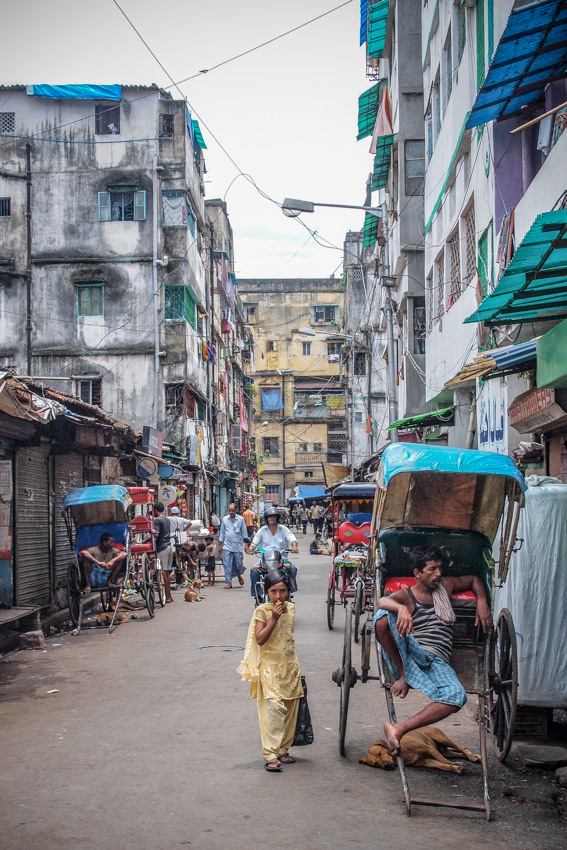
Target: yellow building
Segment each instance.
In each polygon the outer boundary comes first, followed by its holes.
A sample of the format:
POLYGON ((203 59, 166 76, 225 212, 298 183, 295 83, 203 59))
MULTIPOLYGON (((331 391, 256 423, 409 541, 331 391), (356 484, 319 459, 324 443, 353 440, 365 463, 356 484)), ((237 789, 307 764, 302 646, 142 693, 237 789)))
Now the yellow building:
POLYGON ((324 485, 322 463, 342 463, 346 452, 345 387, 341 377, 341 347, 344 339, 336 333, 342 322, 344 299, 339 278, 320 279, 275 279, 239 280, 239 291, 254 340, 254 357, 250 373, 254 381, 255 439, 263 470, 261 477, 265 500, 284 505, 299 485, 324 485), (302 333, 302 327, 315 331, 315 336, 302 333))

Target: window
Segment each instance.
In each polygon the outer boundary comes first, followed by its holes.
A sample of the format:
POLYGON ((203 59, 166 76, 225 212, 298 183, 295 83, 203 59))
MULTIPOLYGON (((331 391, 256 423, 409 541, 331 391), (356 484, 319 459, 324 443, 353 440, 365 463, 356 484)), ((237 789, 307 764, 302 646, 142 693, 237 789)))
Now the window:
POLYGON ((162 193, 162 222, 164 226, 184 226, 189 228, 193 237, 196 238, 196 220, 191 211, 187 199, 186 194, 184 190, 164 190, 162 193))
POLYGON ((425 354, 425 338, 426 334, 425 315, 425 298, 417 295, 413 300, 413 354, 425 354))
POLYGON ((124 187, 124 189, 112 189, 98 193, 98 215, 99 221, 138 221, 146 219, 146 192, 138 190, 134 187, 124 187))
POLYGON ((466 41, 466 6, 462 3, 458 6, 457 13, 457 65, 459 65, 462 59, 466 41))
POLYGON ((476 244, 475 221, 474 205, 471 204, 469 209, 463 218, 461 223, 462 233, 464 240, 465 251, 464 286, 471 283, 476 274, 476 254, 477 248, 476 244))
POLYGON ((77 300, 77 316, 103 316, 103 306, 104 284, 100 283, 83 283, 76 284, 77 300))
POLYGON ((342 463, 343 456, 346 452, 347 441, 346 432, 343 424, 337 423, 327 425, 327 461, 330 463, 342 463))
POLYGON ((313 472, 312 470, 310 471, 305 471, 304 474, 304 478, 309 479, 309 478, 313 478, 313 472))
POLYGON ((425 144, 424 140, 409 140, 405 142, 405 192, 407 196, 422 195, 424 191, 425 163, 425 144))
POLYGON ((264 437, 262 441, 262 454, 269 454, 270 457, 279 457, 279 437, 264 437))
POLYGON ((230 449, 236 452, 240 452, 242 448, 242 435, 240 426, 234 424, 230 426, 230 449))
POLYGON ((445 286, 444 259, 444 252, 442 251, 439 255, 434 264, 434 268, 433 287, 436 294, 436 306, 434 318, 439 321, 439 330, 442 326, 442 319, 444 312, 445 286))
POLYGON ((458 230, 451 235, 447 242, 447 247, 449 267, 449 297, 447 305, 448 310, 456 300, 460 297, 462 289, 460 265, 460 246, 458 230))
POLYGON ((441 105, 440 82, 440 72, 438 68, 433 86, 432 95, 433 125, 434 141, 436 142, 439 136, 441 125, 441 105))
POLYGON ((357 376, 365 376, 367 372, 367 356, 366 352, 359 352, 355 354, 354 369, 354 374, 357 376))
POLYGON ((338 306, 334 305, 311 305, 311 324, 329 324, 338 320, 338 306))
POLYGON ((101 104, 95 106, 95 134, 100 135, 108 135, 106 134, 116 135, 120 133, 120 105, 112 104, 101 104))
POLYGON ((0 112, 0 135, 4 134, 15 133, 15 112, 0 112))
POLYGON ((11 214, 11 198, 8 197, 4 198, 0 198, 0 217, 9 217, 11 214))
POLYGON ((337 342, 327 343, 328 362, 339 362, 340 358, 341 348, 341 343, 337 342))
POLYGON ((274 505, 279 505, 280 501, 280 489, 279 485, 270 484, 266 484, 265 487, 264 499, 267 501, 271 501, 274 505))
POLYGON ((81 378, 77 380, 77 387, 76 392, 78 397, 85 403, 97 406, 101 406, 102 402, 102 383, 101 379, 89 378, 81 378))
POLYGON ((175 116, 172 114, 159 114, 159 138, 174 138, 174 120, 175 116))
POLYGON ((354 418, 355 422, 362 422, 362 412, 360 411, 355 411, 354 418))
POLYGON ((256 305, 245 306, 245 311, 246 321, 249 323, 256 323, 256 305))
POLYGON ((315 442, 314 444, 313 442, 313 452, 316 453, 321 453, 323 450, 323 444, 319 442, 315 442))
POLYGON ((302 345, 302 352, 303 356, 309 356, 311 353, 311 343, 309 342, 303 342, 302 345))
POLYGON ((183 412, 184 384, 177 384, 173 385, 165 385, 165 405, 166 413, 172 415, 178 415, 183 412))
POLYGON ((452 52, 451 29, 449 29, 443 51, 442 62, 443 94, 443 113, 444 115, 452 92, 453 75, 452 72, 452 52))
POLYGON ((195 303, 191 295, 190 289, 186 286, 165 284, 164 293, 164 320, 184 320, 196 331, 197 314, 195 303))
POLYGON ((308 444, 306 443, 300 443, 298 447, 298 451, 301 453, 305 453, 308 452, 308 444))
POLYGON ((277 345, 276 341, 272 340, 268 340, 266 343, 266 351, 269 352, 273 352, 277 351, 277 345))

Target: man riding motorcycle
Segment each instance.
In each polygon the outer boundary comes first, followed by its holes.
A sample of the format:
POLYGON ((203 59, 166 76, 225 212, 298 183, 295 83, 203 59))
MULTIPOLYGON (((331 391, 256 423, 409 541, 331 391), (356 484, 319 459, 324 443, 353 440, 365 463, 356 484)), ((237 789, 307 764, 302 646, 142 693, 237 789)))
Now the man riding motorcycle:
MULTIPOLYGON (((291 553, 298 554, 297 538, 286 526, 279 524, 279 511, 274 507, 269 507, 264 513, 265 525, 257 531, 247 552, 252 553, 258 548, 264 550, 277 549, 280 553, 284 550, 291 549, 291 553)), ((261 572, 261 562, 250 570, 251 584, 251 594, 254 598, 256 594, 256 585, 261 572)), ((284 569, 290 574, 292 581, 292 590, 298 590, 296 581, 297 569, 294 565, 288 562, 283 562, 284 569)))

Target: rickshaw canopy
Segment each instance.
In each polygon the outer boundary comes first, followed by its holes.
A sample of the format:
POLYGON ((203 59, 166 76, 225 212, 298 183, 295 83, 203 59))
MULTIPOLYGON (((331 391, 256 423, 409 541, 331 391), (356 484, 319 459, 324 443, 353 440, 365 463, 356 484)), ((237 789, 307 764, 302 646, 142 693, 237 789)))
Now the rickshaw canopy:
POLYGON ((385 448, 377 475, 380 509, 376 521, 380 529, 399 527, 450 529, 461 531, 473 531, 483 535, 493 543, 507 501, 522 503, 526 487, 523 477, 509 457, 492 453, 440 446, 427 446, 397 442, 385 448))
POLYGON ((125 522, 127 509, 131 502, 131 498, 126 488, 119 485, 94 485, 94 486, 72 490, 64 499, 62 505, 62 514, 70 510, 76 529, 86 526, 102 525, 106 523, 125 522))
POLYGON ((351 482, 338 485, 332 492, 332 498, 346 501, 351 500, 364 500, 373 499, 375 494, 376 486, 375 482, 351 482))

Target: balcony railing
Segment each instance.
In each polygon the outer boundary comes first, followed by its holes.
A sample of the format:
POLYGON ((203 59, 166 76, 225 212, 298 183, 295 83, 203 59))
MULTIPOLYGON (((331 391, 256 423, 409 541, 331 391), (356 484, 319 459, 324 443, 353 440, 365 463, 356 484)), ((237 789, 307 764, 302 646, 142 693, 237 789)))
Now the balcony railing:
POLYGON ((296 452, 295 459, 296 465, 319 463, 326 461, 326 453, 318 453, 300 452, 296 452))

